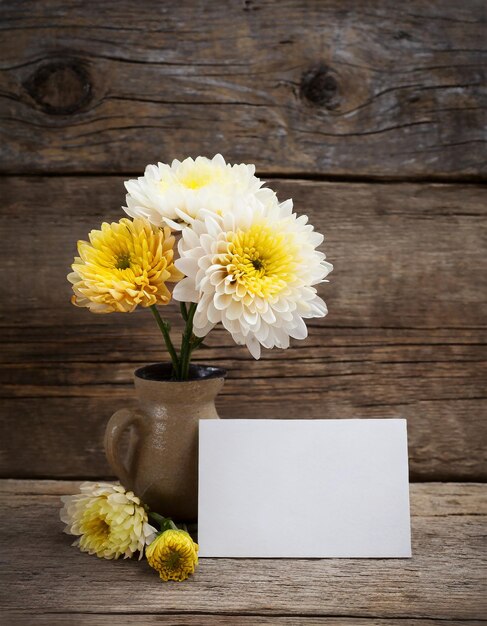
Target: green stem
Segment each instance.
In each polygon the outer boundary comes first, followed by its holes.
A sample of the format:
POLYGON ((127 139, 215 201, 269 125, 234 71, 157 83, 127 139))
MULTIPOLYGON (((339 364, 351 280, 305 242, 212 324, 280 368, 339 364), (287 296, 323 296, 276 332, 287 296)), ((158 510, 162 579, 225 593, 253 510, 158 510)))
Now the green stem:
POLYGON ((190 303, 187 315, 186 325, 182 340, 180 363, 180 380, 184 381, 189 379, 189 368, 192 349, 191 342, 193 334, 193 320, 197 307, 197 303, 190 303))
POLYGON ((178 378, 180 374, 180 365, 176 351, 170 337, 169 330, 169 326, 167 322, 162 319, 157 309, 156 305, 152 305, 150 308, 154 316, 163 336, 167 349, 171 358, 173 369, 173 373, 176 378, 178 378))
POLYGON ((161 532, 169 529, 178 530, 178 528, 170 518, 166 518, 159 514, 151 511, 148 513, 148 517, 155 521, 159 525, 161 532))
POLYGON ((180 302, 180 310, 184 321, 186 322, 188 318, 188 314, 187 307, 185 302, 180 302))
POLYGON ((193 337, 191 348, 191 352, 199 348, 201 344, 205 341, 208 336, 209 333, 203 337, 196 337, 194 334, 193 337))

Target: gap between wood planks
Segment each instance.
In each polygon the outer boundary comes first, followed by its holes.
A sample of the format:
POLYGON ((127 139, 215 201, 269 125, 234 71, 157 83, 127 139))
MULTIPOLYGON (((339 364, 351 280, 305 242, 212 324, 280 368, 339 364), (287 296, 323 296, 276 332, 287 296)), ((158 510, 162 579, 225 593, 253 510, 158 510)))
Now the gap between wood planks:
MULTIPOLYGON (((487 174, 432 176, 428 175, 422 176, 391 176, 375 175, 360 176, 325 174, 308 174, 300 172, 278 172, 256 171, 256 176, 265 180, 302 181, 340 183, 382 184, 387 185, 415 183, 424 185, 437 184, 453 186, 458 185, 474 185, 487 186, 487 174)), ((136 178, 142 175, 144 171, 124 171, 102 172, 98 170, 90 171, 64 170, 60 172, 42 172, 0 171, 0 179, 17 177, 26 178, 66 178, 70 177, 89 178, 114 178, 119 177, 136 178)))
MULTIPOLYGON (((245 615, 232 611, 222 611, 215 613, 204 611, 191 611, 184 613, 173 611, 167 611, 160 613, 135 611, 131 612, 88 612, 74 611, 52 612, 47 611, 36 615, 36 624, 66 624, 57 620, 65 617, 82 618, 83 622, 72 622, 76 624, 94 624, 99 625, 98 618, 103 617, 105 623, 120 625, 120 617, 124 620, 124 625, 140 623, 126 621, 126 619, 142 617, 145 624, 171 624, 171 626, 183 626, 200 625, 204 622, 193 621, 193 618, 210 618, 205 624, 220 624, 228 626, 228 618, 238 618, 237 622, 232 619, 232 626, 247 625, 257 626, 264 625, 274 626, 281 624, 312 626, 331 624, 335 626, 355 626, 358 622, 370 625, 372 619, 375 624, 380 624, 384 626, 407 626, 411 624, 419 624, 423 626, 438 624, 445 626, 454 626, 460 623, 470 626, 485 626, 487 620, 478 620, 459 617, 453 620, 437 617, 398 616, 392 617, 327 614, 311 616, 305 613, 274 613, 270 614, 246 612, 245 615), (167 622, 164 618, 170 618, 167 622)), ((25 624, 32 625, 32 621, 21 621, 27 618, 32 619, 30 614, 17 613, 11 615, 14 621, 8 622, 10 626, 25 624)))
MULTIPOLYGON (((459 624, 465 624, 469 626, 484 626, 487 620, 474 620, 467 618, 446 619, 442 617, 415 617, 405 616, 391 617, 375 616, 337 615, 329 614, 311 616, 305 613, 299 613, 291 615, 287 613, 274 613, 270 616, 263 613, 251 613, 225 612, 214 613, 203 611, 191 611, 187 613, 168 611, 163 614, 156 614, 149 612, 125 612, 121 613, 99 612, 90 613, 73 611, 55 612, 48 611, 36 616, 36 624, 45 624, 52 625, 65 623, 61 621, 64 617, 77 618, 75 624, 99 625, 98 618, 103 617, 104 624, 115 624, 119 626, 121 617, 125 626, 138 625, 140 622, 132 622, 131 618, 143 618, 145 625, 168 623, 172 626, 197 626, 203 624, 228 626, 228 619, 232 618, 231 626, 278 626, 279 624, 293 626, 317 626, 330 624, 334 626, 354 626, 358 623, 370 624, 373 619, 375 624, 386 626, 405 626, 419 624, 423 626, 433 625, 452 626, 459 624), (202 622, 197 618, 208 618, 207 622, 202 622)), ((30 615, 21 613, 12 616, 14 620, 8 624, 12 626, 20 626, 24 624, 32 624, 30 615)))

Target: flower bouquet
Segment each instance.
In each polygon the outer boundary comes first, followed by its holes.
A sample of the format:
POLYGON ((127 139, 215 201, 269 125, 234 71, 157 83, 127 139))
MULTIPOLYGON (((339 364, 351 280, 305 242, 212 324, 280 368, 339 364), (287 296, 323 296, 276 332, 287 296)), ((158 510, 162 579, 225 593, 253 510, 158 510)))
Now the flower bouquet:
MULTIPOLYGON (((324 236, 316 232, 306 216, 294 214, 292 200, 279 202, 275 193, 256 176, 254 165, 229 165, 220 154, 210 160, 202 156, 166 164, 148 165, 143 176, 126 182, 126 217, 90 232, 88 241, 78 241, 78 253, 68 277, 73 289, 72 303, 96 313, 133 312, 138 306, 150 309, 161 332, 171 364, 169 380, 182 382, 191 380, 191 359, 213 328, 221 323, 237 344, 246 346, 253 357, 259 360, 262 348, 289 348, 291 338, 304 340, 307 336, 306 319, 326 316, 327 309, 316 288, 333 268, 319 248, 324 236), (172 299, 178 301, 185 328, 179 344, 173 340, 170 325, 158 308, 168 306, 172 299)), ((163 579, 180 579, 192 571, 197 561, 197 546, 186 532, 175 528, 173 522, 155 513, 161 532, 154 540, 156 529, 148 524, 147 511, 137 496, 118 485, 84 484, 81 493, 66 500, 62 515, 68 532, 78 536, 77 544, 83 550, 108 558, 146 553, 149 563, 159 569, 163 579), (192 565, 171 574, 160 564, 181 561, 183 552, 192 565)))

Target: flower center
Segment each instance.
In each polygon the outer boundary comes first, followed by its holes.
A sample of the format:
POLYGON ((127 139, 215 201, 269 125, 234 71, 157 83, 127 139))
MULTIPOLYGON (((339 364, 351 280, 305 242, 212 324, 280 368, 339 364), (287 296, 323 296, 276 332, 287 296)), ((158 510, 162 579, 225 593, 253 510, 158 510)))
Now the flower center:
POLYGON ((105 520, 105 519, 100 518, 98 521, 97 528, 98 533, 100 537, 106 538, 109 536, 110 532, 110 527, 105 520))
POLYGON ((172 550, 166 559, 166 565, 169 569, 173 569, 177 568, 181 559, 181 556, 179 552, 172 550))
POLYGON ((84 533, 90 536, 96 543, 100 544, 106 541, 110 535, 111 530, 109 525, 101 514, 97 511, 86 517, 83 529, 84 533))
POLYGON ((131 260, 130 253, 128 252, 117 254, 115 266, 117 269, 124 270, 130 268, 131 264, 131 260))
POLYGON ((217 168, 212 167, 205 163, 197 163, 178 174, 179 181, 184 187, 195 190, 200 189, 212 183, 217 182, 223 184, 225 180, 224 172, 217 168))
POLYGON ((182 184, 186 187, 192 189, 198 189, 203 187, 207 185, 211 181, 211 177, 207 175, 202 174, 195 172, 181 180, 182 184))
POLYGON ((239 231, 233 235, 223 262, 227 269, 228 274, 232 276, 233 280, 244 286, 246 291, 265 298, 278 293, 294 280, 297 266, 298 250, 291 234, 273 230, 267 224, 254 224, 247 232, 239 231))

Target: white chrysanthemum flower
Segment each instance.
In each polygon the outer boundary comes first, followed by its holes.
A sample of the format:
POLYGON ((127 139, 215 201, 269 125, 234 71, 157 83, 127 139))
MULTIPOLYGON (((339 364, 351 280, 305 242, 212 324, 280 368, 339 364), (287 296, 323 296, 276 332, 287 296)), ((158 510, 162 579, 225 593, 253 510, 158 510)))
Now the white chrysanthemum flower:
POLYGON ((275 197, 274 191, 262 187, 262 181, 255 176, 255 166, 244 164, 231 165, 226 163, 222 155, 218 154, 212 160, 199 155, 195 160, 188 158, 183 161, 174 160, 171 165, 160 163, 156 165, 147 165, 144 176, 125 182, 127 207, 123 207, 127 214, 133 217, 145 217, 155 226, 167 225, 176 230, 180 230, 197 218, 202 208, 221 215, 237 206, 266 202, 275 197))
POLYGON ((65 533, 78 536, 74 544, 81 550, 105 559, 117 559, 122 555, 128 559, 138 550, 140 560, 143 555, 145 546, 151 543, 158 531, 148 523, 148 516, 138 497, 118 484, 85 482, 80 487, 81 493, 75 495, 62 497, 63 507, 60 512, 60 520, 66 524, 65 533))
POLYGON ((200 337, 204 336, 220 321, 238 344, 245 344, 256 360, 260 357, 261 346, 287 348, 291 337, 302 340, 308 335, 304 319, 325 316, 327 312, 326 304, 317 294, 315 285, 322 282, 333 267, 316 248, 323 242, 323 236, 313 230, 306 215, 298 217, 292 211, 292 200, 280 204, 271 202, 256 208, 243 206, 230 213, 219 216, 203 211, 199 219, 194 221, 192 227, 184 229, 179 244, 180 259, 175 262, 176 267, 187 276, 174 289, 173 296, 176 300, 199 303, 194 318, 194 334, 200 337))

